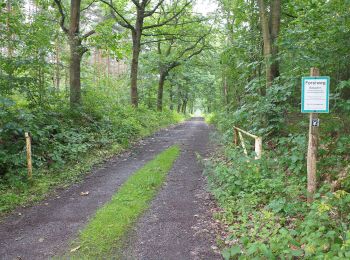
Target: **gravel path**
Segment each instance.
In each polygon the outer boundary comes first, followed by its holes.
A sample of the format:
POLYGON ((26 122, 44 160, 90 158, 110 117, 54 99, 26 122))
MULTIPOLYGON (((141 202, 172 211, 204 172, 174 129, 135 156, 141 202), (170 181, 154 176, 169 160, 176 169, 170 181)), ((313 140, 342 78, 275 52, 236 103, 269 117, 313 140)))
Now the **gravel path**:
POLYGON ((152 136, 141 141, 127 152, 113 158, 87 176, 82 183, 73 185, 68 189, 57 192, 55 196, 50 197, 36 206, 18 209, 0 223, 0 259, 46 259, 63 254, 70 250, 70 242, 85 225, 98 208, 108 201, 118 188, 129 176, 157 154, 173 144, 180 144, 182 152, 168 176, 167 183, 153 202, 151 207, 136 225, 128 240, 124 253, 124 258, 129 259, 222 259, 210 249, 214 243, 214 236, 210 231, 210 214, 209 210, 210 200, 204 189, 204 180, 201 174, 201 168, 196 161, 195 153, 205 154, 207 150, 209 127, 200 119, 194 118, 189 121, 161 131, 152 136), (88 196, 80 196, 81 192, 90 191, 88 196))
POLYGON ((135 227, 133 233, 130 237, 124 252, 124 259, 157 259, 161 260, 212 259, 222 259, 219 254, 215 253, 213 249, 215 242, 214 232, 210 230, 211 222, 210 214, 209 210, 212 203, 207 192, 205 190, 205 183, 202 174, 202 168, 197 162, 196 154, 205 155, 208 151, 208 138, 209 128, 207 124, 200 120, 194 120, 186 123, 184 129, 186 132, 186 137, 180 141, 182 151, 180 156, 169 173, 166 184, 152 203, 150 208, 135 227))

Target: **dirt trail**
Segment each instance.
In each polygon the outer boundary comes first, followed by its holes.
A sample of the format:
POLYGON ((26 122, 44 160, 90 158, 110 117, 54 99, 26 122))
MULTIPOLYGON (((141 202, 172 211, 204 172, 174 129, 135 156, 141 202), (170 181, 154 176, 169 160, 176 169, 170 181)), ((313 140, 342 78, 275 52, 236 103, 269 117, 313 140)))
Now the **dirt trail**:
POLYGON ((124 259, 157 259, 161 260, 212 259, 223 259, 217 254, 210 248, 215 245, 214 236, 210 229, 211 220, 209 211, 211 202, 209 195, 205 190, 205 184, 202 174, 202 168, 197 162, 196 154, 205 155, 208 151, 208 136, 209 130, 208 125, 202 121, 197 119, 186 123, 184 129, 187 133, 186 137, 178 141, 180 142, 182 151, 180 156, 169 173, 166 184, 152 203, 150 208, 134 228, 133 236, 131 235, 124 253, 124 259))
POLYGON ((136 229, 129 238, 128 245, 124 252, 124 257, 128 259, 220 259, 220 257, 212 252, 214 237, 209 231, 209 211, 207 206, 210 201, 207 194, 204 190, 204 182, 201 172, 201 168, 196 161, 195 153, 205 154, 207 150, 209 128, 201 119, 195 118, 189 121, 161 131, 152 136, 141 141, 130 150, 110 160, 87 176, 82 183, 73 185, 68 189, 57 192, 54 196, 33 207, 19 209, 5 219, 0 224, 0 259, 44 259, 63 254, 69 250, 71 240, 75 238, 79 232, 98 208, 108 201, 118 188, 129 176, 157 154, 173 144, 180 144, 182 152, 180 157, 176 162, 168 177, 167 183, 153 202, 151 207, 136 225, 136 229), (81 196, 80 192, 90 191, 88 196, 81 196))

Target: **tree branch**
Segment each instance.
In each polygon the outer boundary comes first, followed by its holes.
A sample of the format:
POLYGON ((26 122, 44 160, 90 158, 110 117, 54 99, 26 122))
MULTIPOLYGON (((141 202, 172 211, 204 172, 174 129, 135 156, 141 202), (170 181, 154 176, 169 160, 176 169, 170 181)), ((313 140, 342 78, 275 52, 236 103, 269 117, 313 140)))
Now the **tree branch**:
POLYGON ((149 33, 151 34, 146 33, 142 33, 143 36, 151 37, 168 36, 177 36, 181 37, 196 38, 199 36, 197 35, 192 35, 191 33, 187 34, 183 33, 169 33, 163 32, 165 33, 149 33))
POLYGON ((181 10, 173 15, 173 16, 166 20, 160 23, 155 24, 147 26, 143 26, 142 30, 143 29, 144 30, 153 28, 160 27, 167 24, 179 16, 192 2, 192 0, 189 0, 181 9, 181 10))
MULTIPOLYGON (((151 43, 157 43, 166 41, 170 41, 172 39, 157 39, 159 40, 154 40, 143 42, 140 44, 143 45, 151 43)), ((172 38, 175 39, 177 38, 172 38)))
POLYGON ((61 17, 60 22, 59 21, 60 26, 64 32, 64 33, 68 34, 69 32, 69 31, 65 26, 65 16, 62 5, 61 0, 54 0, 54 2, 55 2, 57 6, 61 17))
POLYGON ((184 50, 182 51, 178 57, 179 57, 178 59, 182 58, 185 54, 187 52, 196 48, 201 41, 205 39, 205 37, 206 37, 210 34, 211 30, 210 30, 205 34, 204 34, 200 37, 199 37, 195 43, 184 50))
POLYGON ((144 42, 141 43, 141 45, 149 44, 150 43, 167 42, 173 41, 176 40, 181 40, 181 42, 190 43, 194 43, 197 41, 191 40, 186 40, 180 36, 181 37, 175 37, 159 39, 152 40, 144 42))
POLYGON ((132 1, 135 5, 137 8, 141 8, 139 1, 133 0, 132 1))
POLYGON ((86 10, 96 2, 99 0, 94 0, 84 8, 81 9, 80 12, 84 12, 86 10))
POLYGON ((85 39, 92 35, 96 33, 96 31, 94 30, 92 30, 86 33, 82 36, 82 39, 85 39))
POLYGON ((151 11, 145 12, 145 15, 143 16, 148 17, 154 14, 159 7, 164 1, 165 0, 160 0, 156 5, 151 11))
MULTIPOLYGON (((195 20, 189 21, 178 23, 170 23, 164 24, 167 26, 180 26, 189 24, 198 23, 199 23, 209 20, 208 18, 203 18, 205 19, 195 20)), ((164 25, 159 25, 162 26, 164 25)), ((157 27, 159 26, 154 26, 157 27)))
POLYGON ((112 14, 117 22, 123 27, 133 30, 134 30, 134 28, 130 23, 114 6, 111 0, 111 3, 107 2, 107 0, 99 0, 109 6, 112 10, 113 11, 112 14), (116 13, 123 21, 122 23, 115 15, 116 13))
POLYGON ((298 18, 298 17, 288 13, 284 12, 281 13, 287 16, 295 19, 298 18))

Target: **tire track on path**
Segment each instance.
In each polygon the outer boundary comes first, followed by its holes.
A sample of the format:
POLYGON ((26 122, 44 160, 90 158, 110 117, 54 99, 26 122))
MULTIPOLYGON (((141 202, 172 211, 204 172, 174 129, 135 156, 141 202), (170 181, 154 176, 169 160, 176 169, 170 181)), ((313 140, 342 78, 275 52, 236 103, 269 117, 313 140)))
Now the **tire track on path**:
POLYGON ((209 126, 201 120, 195 119, 187 123, 187 127, 189 136, 180 143, 182 152, 168 175, 167 182, 152 203, 150 208, 134 228, 133 234, 130 237, 123 254, 124 259, 181 260, 192 259, 223 259, 220 255, 214 252, 213 247, 215 248, 215 234, 210 228, 212 220, 211 221, 210 206, 212 203, 208 194, 205 189, 205 182, 202 172, 202 168, 197 161, 196 152, 205 157, 209 148, 209 126))

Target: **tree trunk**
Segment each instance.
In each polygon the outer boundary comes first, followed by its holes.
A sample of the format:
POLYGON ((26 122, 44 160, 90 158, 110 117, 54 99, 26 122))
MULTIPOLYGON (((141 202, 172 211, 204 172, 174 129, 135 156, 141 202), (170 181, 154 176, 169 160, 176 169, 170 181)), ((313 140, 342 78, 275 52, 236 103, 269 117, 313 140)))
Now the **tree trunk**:
POLYGON ((172 86, 171 85, 169 94, 170 100, 170 110, 173 110, 174 108, 173 101, 173 97, 174 95, 172 86))
POLYGON ((177 113, 180 113, 181 111, 181 103, 179 101, 177 108, 177 113))
POLYGON ((277 42, 280 29, 281 11, 281 0, 274 0, 273 2, 272 0, 271 11, 271 33, 272 57, 271 72, 273 79, 274 79, 280 75, 279 71, 278 52, 278 47, 277 42))
MULTIPOLYGON (((272 84, 273 78, 271 68, 271 56, 272 52, 271 39, 269 27, 269 23, 265 7, 264 0, 258 0, 259 11, 261 27, 262 31, 263 41, 263 50, 265 62, 266 72, 266 88, 270 87, 272 84)), ((266 92, 266 91, 266 89, 261 91, 264 96, 266 92)))
MULTIPOLYGON (((281 0, 272 0, 271 5, 270 23, 269 24, 268 14, 265 7, 264 0, 258 0, 261 27, 262 31, 263 39, 263 51, 265 60, 266 74, 266 88, 270 87, 274 79, 279 76, 279 64, 277 59, 278 51, 277 41, 280 28, 281 6, 281 0)), ((262 92, 264 96, 266 92, 265 88, 262 92)))
POLYGON ((61 80, 60 73, 60 51, 58 39, 56 41, 56 80, 55 84, 56 86, 56 90, 59 91, 60 87, 60 78, 61 80))
POLYGON ((12 9, 11 0, 7 0, 6 3, 7 17, 6 21, 6 25, 8 33, 7 38, 7 54, 8 58, 12 58, 13 54, 12 43, 12 36, 11 29, 10 18, 12 11, 12 9))
POLYGON ((183 100, 182 109, 182 113, 185 114, 187 109, 187 100, 183 100))
POLYGON ((163 95, 164 89, 164 85, 167 74, 167 72, 162 69, 160 69, 160 75, 158 87, 157 105, 157 109, 158 111, 162 111, 163 95))
POLYGON ((139 40, 136 32, 134 33, 133 31, 132 35, 133 41, 132 53, 131 72, 130 76, 131 84, 131 104, 135 107, 139 106, 138 105, 138 99, 137 86, 138 68, 138 64, 140 49, 140 38, 139 40))
POLYGON ((144 15, 144 10, 142 10, 138 8, 137 11, 137 18, 135 24, 135 28, 132 32, 132 43, 133 41, 132 52, 131 72, 130 76, 131 84, 131 102, 132 106, 137 107, 138 105, 138 89, 137 84, 138 70, 139 56, 141 49, 141 42, 142 30, 144 15))
POLYGON ((79 38, 80 13, 81 0, 71 0, 70 17, 69 37, 70 53, 70 64, 69 68, 70 72, 70 101, 71 109, 81 104, 81 81, 80 83, 81 61, 83 52, 82 51, 81 41, 79 38))
POLYGON ((70 104, 72 108, 77 106, 81 104, 81 80, 80 76, 81 72, 81 60, 82 56, 79 50, 81 46, 80 45, 79 40, 73 39, 70 42, 70 63, 69 67, 70 83, 70 104))

